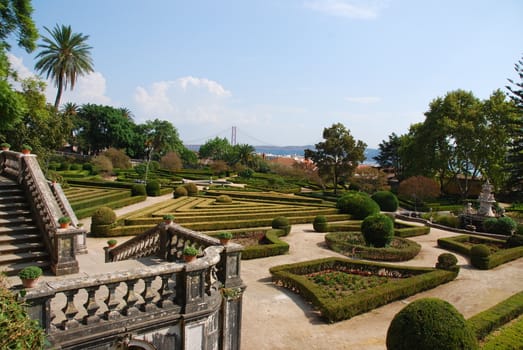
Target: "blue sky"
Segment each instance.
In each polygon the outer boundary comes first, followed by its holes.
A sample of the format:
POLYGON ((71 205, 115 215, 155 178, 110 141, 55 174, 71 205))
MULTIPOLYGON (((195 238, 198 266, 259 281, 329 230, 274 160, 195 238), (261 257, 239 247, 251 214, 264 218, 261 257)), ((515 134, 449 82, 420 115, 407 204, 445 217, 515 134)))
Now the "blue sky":
MULTIPOLYGON (((186 144, 200 144, 215 136, 231 138, 231 126, 236 126, 238 143, 257 145, 308 145, 321 141, 323 128, 342 122, 355 138, 374 148, 392 133, 405 134, 411 124, 423 121, 430 101, 455 89, 470 90, 479 98, 486 98, 496 89, 504 89, 508 78, 517 78, 513 65, 523 56, 523 0, 412 1, 408 0, 240 0, 236 1, 114 0, 99 1, 33 0, 35 11, 33 17, 41 33, 57 24, 71 25, 73 30, 90 36, 95 72, 79 80, 76 89, 65 93, 62 102, 106 104, 131 109, 137 123, 157 118, 171 121, 186 144)), ((11 61, 24 76, 34 71, 34 55, 13 47, 11 61)), ((49 83, 47 94, 49 102, 54 102, 55 88, 49 83)))

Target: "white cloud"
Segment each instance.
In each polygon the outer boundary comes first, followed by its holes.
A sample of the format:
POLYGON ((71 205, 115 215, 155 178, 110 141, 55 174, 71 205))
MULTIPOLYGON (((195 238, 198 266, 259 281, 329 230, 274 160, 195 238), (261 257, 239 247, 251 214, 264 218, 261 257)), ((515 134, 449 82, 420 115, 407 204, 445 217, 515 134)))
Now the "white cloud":
POLYGON ((381 0, 370 1, 372 0, 316 0, 314 1, 309 1, 304 4, 307 8, 329 15, 354 19, 370 20, 375 19, 379 16, 380 11, 386 7, 386 1, 381 0))
MULTIPOLYGON (((92 73, 79 77, 72 91, 68 89, 63 91, 61 103, 72 102, 79 104, 89 103, 102 104, 111 104, 111 99, 105 95, 106 91, 106 78, 99 72, 94 72, 92 73)), ((20 79, 24 79, 38 76, 35 73, 25 66, 23 59, 8 53, 8 58, 12 69, 16 71, 20 79)), ((56 88, 51 80, 43 80, 46 82, 47 86, 44 92, 48 103, 54 103, 56 96, 56 88)), ((12 84, 18 89, 20 88, 19 84, 12 84)))
POLYGON ((370 96, 366 96, 368 97, 346 97, 345 100, 353 103, 364 104, 372 104, 380 102, 381 99, 378 97, 370 96))
POLYGON ((190 76, 180 78, 173 82, 175 84, 181 86, 183 90, 187 90, 188 85, 191 85, 195 87, 203 87, 208 90, 212 94, 218 96, 225 96, 223 97, 231 96, 231 92, 223 88, 220 84, 215 81, 209 80, 205 78, 197 78, 190 76))

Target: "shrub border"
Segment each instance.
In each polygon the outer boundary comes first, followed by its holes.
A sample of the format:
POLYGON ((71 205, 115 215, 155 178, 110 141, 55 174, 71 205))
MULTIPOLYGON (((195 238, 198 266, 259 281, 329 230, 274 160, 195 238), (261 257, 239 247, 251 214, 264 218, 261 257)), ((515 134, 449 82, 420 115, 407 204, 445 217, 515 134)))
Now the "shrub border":
POLYGON ((371 310, 396 300, 405 298, 425 290, 431 289, 441 284, 451 281, 456 278, 457 272, 421 267, 412 267, 365 262, 336 258, 325 258, 298 263, 276 266, 269 269, 273 282, 300 294, 318 309, 323 317, 329 322, 337 322, 371 310), (383 269, 405 273, 410 273, 415 275, 397 281, 392 284, 388 284, 354 294, 349 297, 335 300, 328 295, 324 289, 309 281, 304 275, 308 273, 331 269, 341 268, 351 269, 376 273, 383 269))

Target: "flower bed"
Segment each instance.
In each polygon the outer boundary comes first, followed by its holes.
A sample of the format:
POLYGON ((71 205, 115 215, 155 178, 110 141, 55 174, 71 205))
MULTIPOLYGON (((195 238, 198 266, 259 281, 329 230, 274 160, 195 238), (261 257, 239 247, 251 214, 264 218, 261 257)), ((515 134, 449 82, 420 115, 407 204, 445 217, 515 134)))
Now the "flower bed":
POLYGON ((419 253, 421 246, 417 243, 404 238, 396 237, 393 238, 389 247, 377 248, 366 246, 363 236, 360 232, 336 232, 325 235, 325 240, 329 248, 344 255, 372 260, 389 261, 404 261, 412 259, 419 253))
POLYGON ((401 299, 450 281, 457 277, 457 272, 428 268, 399 266, 355 261, 347 259, 329 258, 272 267, 270 270, 273 282, 301 295, 318 309, 323 317, 329 322, 337 322, 371 310, 395 300, 401 299), (342 282, 334 284, 328 288, 314 280, 324 281, 334 271, 340 272, 354 276, 348 277, 339 277, 343 280, 350 280, 358 281, 359 287, 350 287, 351 292, 343 291, 342 282), (342 291, 333 293, 333 289, 342 291), (314 277, 329 273, 322 277, 314 277), (361 280, 370 277, 374 279, 361 280))

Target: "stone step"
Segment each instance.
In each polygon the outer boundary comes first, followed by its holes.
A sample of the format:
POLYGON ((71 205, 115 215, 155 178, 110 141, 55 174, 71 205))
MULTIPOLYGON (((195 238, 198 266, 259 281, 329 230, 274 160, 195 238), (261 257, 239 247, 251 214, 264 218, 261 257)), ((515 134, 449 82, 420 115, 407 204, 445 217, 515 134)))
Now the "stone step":
POLYGON ((48 261, 44 261, 40 260, 40 261, 25 262, 6 265, 2 266, 1 264, 0 266, 0 270, 4 272, 7 276, 14 276, 18 274, 23 268, 30 266, 38 266, 42 268, 44 270, 49 270, 50 268, 50 262, 48 261))
POLYGON ((9 265, 14 263, 29 262, 36 262, 40 261, 47 260, 49 256, 47 252, 41 251, 25 251, 27 252, 22 252, 11 254, 4 254, 0 255, 0 266, 5 265, 9 265))
POLYGON ((34 227, 33 223, 33 219, 29 217, 22 216, 6 218, 2 218, 0 214, 0 227, 12 227, 17 226, 26 227, 29 225, 32 227, 34 227))
POLYGON ((26 208, 16 206, 13 208, 4 208, 0 207, 0 219, 11 218, 31 217, 31 212, 26 208))
MULTIPOLYGON (((32 242, 41 242, 41 238, 40 235, 36 229, 32 230, 22 229, 16 229, 9 232, 4 231, 4 232, 0 232, 0 244, 14 244, 32 242)), ((0 230, 1 231, 1 227, 0 230)))
POLYGON ((45 248, 42 242, 38 241, 33 242, 15 242, 0 244, 0 255, 28 251, 45 251, 45 248))
POLYGON ((0 203, 8 204, 11 203, 25 203, 26 201, 25 197, 21 195, 10 195, 6 196, 1 196, 0 199, 0 203))

